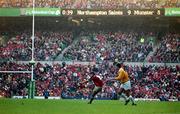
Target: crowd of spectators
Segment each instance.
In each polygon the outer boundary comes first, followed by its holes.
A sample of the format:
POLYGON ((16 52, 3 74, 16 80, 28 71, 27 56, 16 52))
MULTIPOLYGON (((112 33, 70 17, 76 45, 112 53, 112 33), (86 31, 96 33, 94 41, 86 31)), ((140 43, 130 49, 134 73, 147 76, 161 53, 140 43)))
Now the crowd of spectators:
POLYGON ((165 36, 161 38, 160 45, 156 51, 155 50, 154 56, 153 54, 149 60, 149 62, 160 62, 158 63, 162 62, 175 63, 179 63, 180 61, 180 55, 179 57, 180 49, 180 42, 179 37, 180 39, 180 34, 166 34, 165 36))
POLYGON ((74 45, 64 54, 64 58, 67 60, 86 61, 100 61, 104 60, 115 61, 113 60, 118 59, 121 61, 143 62, 148 54, 152 51, 153 51, 153 47, 152 43, 149 39, 149 38, 154 36, 153 33, 146 33, 148 34, 142 33, 129 32, 124 32, 118 31, 120 32, 113 32, 115 33, 110 32, 104 33, 106 32, 92 33, 84 33, 80 40, 74 45), (142 39, 145 41, 141 42, 141 40, 142 39), (86 34, 86 36, 83 35, 86 34))
MULTIPOLYGON (((120 84, 116 82, 108 81, 106 83, 106 80, 115 76, 117 69, 106 61, 102 63, 90 65, 75 64, 69 65, 65 64, 51 64, 53 65, 37 63, 35 67, 34 74, 34 78, 36 81, 36 90, 35 95, 39 96, 43 96, 43 91, 48 91, 50 96, 57 96, 63 98, 89 98, 91 91, 92 93, 93 84, 89 83, 85 85, 79 85, 83 80, 87 78, 87 77, 91 71, 95 71, 105 83, 102 92, 97 95, 97 98, 104 99, 112 99, 116 98, 116 90, 119 88, 120 84), (115 84, 117 88, 114 88, 115 84)), ((132 85, 132 92, 135 98, 152 98, 158 99, 163 98, 167 100, 170 99, 176 99, 180 98, 180 76, 179 72, 180 70, 180 66, 157 66, 126 66, 126 69, 129 73, 132 85)), ((1 96, 10 97, 14 95, 22 95, 26 96, 27 94, 28 85, 30 78, 29 74, 15 74, 1 73, 0 80, 0 92, 1 96)), ((10 66, 7 68, 11 68, 11 66, 17 66, 22 69, 27 68, 29 66, 25 64, 19 65, 15 63, 11 63, 11 65, 5 65, 5 62, 3 66, 10 66)), ((0 70, 4 70, 5 67, 0 67, 0 70)), ((29 68, 30 70, 30 65, 29 68)))
MULTIPOLYGON (((167 7, 178 7, 180 6, 180 2, 179 4, 178 0, 147 0, 149 1, 145 0, 36 0, 35 3, 35 7, 54 7, 67 8, 71 8, 88 9, 110 9, 125 8, 129 9, 130 8, 135 8, 139 9, 143 8, 148 9, 160 8, 167 7)), ((0 3, 0 7, 32 7, 33 5, 32 0, 8 0, 10 1, 5 0, 1 0, 0 3)))
POLYGON ((133 77, 134 74, 134 78, 132 78, 133 88, 133 92, 136 97, 139 98, 143 97, 144 98, 165 98, 166 100, 170 99, 179 98, 180 96, 179 85, 180 87, 180 79, 178 71, 179 70, 179 66, 169 66, 171 67, 163 66, 159 67, 155 66, 150 66, 146 67, 139 67, 139 69, 141 69, 139 73, 134 70, 134 68, 130 74, 133 77), (138 76, 135 75, 139 74, 138 75, 138 76), (142 69, 142 73, 141 71, 142 69))
POLYGON ((30 57, 31 53, 31 49, 30 46, 31 38, 29 33, 25 32, 23 33, 18 33, 18 35, 14 35, 16 36, 10 38, 8 42, 3 44, 0 48, 0 51, 3 53, 0 53, 0 57, 1 59, 12 60, 30 60, 31 56, 30 57))
MULTIPOLYGON (((19 95, 26 96, 28 93, 28 86, 30 79, 31 74, 21 73, 0 73, 0 96, 3 97, 1 96, 9 97, 13 95, 19 95)), ((7 62, 2 62, 0 67, 0 71, 8 71, 6 70, 13 71, 26 71, 31 69, 30 65, 26 64, 18 64, 10 62, 6 63, 7 62)))
MULTIPOLYGON (((155 38, 157 37, 154 33, 150 32, 145 33, 145 32, 140 33, 136 32, 124 32, 120 31, 116 32, 109 32, 111 31, 105 32, 101 31, 97 32, 83 32, 74 39, 72 32, 57 32, 37 31, 35 34, 35 39, 34 56, 35 60, 40 61, 51 61, 56 59, 62 52, 66 47, 71 46, 63 54, 63 60, 67 61, 71 61, 96 62, 102 61, 104 60, 113 61, 117 59, 121 61, 134 62, 143 62, 146 60, 149 62, 168 63, 180 63, 179 52, 179 39, 180 35, 178 34, 168 33, 160 38, 155 38), (160 40, 156 45, 158 46, 157 49, 152 50, 155 46, 155 42, 152 39, 160 40), (148 60, 146 59, 149 54, 150 52, 154 53, 148 57, 148 60)), ((31 60, 31 41, 32 43, 30 32, 22 32, 9 39, 7 43, 3 43, 0 47, 0 60, 17 61, 27 61, 31 60)))
POLYGON ((66 47, 72 43, 73 39, 73 37, 72 32, 38 32, 36 35, 37 39, 36 37, 35 44, 35 54, 36 58, 34 59, 39 60, 54 60, 66 47))
POLYGON ((26 96, 28 93, 28 86, 30 79, 30 74, 7 74, 1 73, 0 76, 0 88, 1 86, 0 93, 0 97, 11 97, 13 95, 19 95, 26 96))
MULTIPOLYGON (((69 45, 71 44, 73 40, 73 36, 71 32, 52 32, 40 31, 35 33, 35 37, 34 52, 34 56, 35 60, 54 60, 62 51, 64 49, 69 45)), ((31 37, 30 32, 21 32, 23 33, 19 33, 13 37, 9 39, 9 41, 1 46, 0 47, 0 51, 3 53, 0 53, 0 59, 4 59, 12 61, 13 60, 22 61, 26 61, 31 60, 31 56, 32 52, 31 48, 32 42, 31 44, 32 40, 31 37)))
POLYGON ((1 66, 0 64, 0 71, 30 71, 31 70, 31 66, 28 64, 22 63, 24 64, 19 64, 12 62, 0 62, 1 66))

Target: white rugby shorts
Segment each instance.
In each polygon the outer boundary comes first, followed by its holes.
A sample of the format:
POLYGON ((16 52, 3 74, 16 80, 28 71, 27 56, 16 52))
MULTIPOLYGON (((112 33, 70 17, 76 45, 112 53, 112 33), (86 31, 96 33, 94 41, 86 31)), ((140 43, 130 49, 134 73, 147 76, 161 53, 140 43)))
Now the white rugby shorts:
POLYGON ((131 89, 131 85, 130 81, 128 81, 122 84, 121 85, 120 87, 124 89, 125 90, 130 90, 131 89))

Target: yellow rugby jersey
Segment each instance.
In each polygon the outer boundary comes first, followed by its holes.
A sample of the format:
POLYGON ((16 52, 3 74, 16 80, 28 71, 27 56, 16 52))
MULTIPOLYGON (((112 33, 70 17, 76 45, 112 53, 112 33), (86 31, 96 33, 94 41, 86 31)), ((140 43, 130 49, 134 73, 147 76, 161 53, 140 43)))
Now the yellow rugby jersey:
POLYGON ((125 82, 129 81, 129 77, 127 72, 122 68, 120 68, 116 77, 114 78, 117 80, 121 82, 121 83, 125 83, 125 82))

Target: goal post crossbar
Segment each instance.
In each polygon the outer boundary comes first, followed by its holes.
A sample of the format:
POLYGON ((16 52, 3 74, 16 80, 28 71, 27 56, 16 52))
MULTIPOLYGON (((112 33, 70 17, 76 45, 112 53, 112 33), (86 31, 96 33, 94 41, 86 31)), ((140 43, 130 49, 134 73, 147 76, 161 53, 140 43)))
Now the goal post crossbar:
POLYGON ((31 73, 33 71, 0 71, 0 73, 31 73))

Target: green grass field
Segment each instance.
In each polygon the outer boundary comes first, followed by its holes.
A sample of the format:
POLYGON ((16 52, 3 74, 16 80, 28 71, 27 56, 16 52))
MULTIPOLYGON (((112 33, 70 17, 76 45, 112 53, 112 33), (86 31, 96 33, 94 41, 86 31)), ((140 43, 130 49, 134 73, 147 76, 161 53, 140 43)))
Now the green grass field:
POLYGON ((87 104, 87 100, 41 100, 33 99, 35 100, 29 99, 0 99, 0 114, 180 114, 180 102, 169 102, 141 101, 137 102, 138 106, 132 106, 130 102, 127 106, 124 106, 124 102, 121 102, 117 100, 94 100, 93 104, 87 104))

